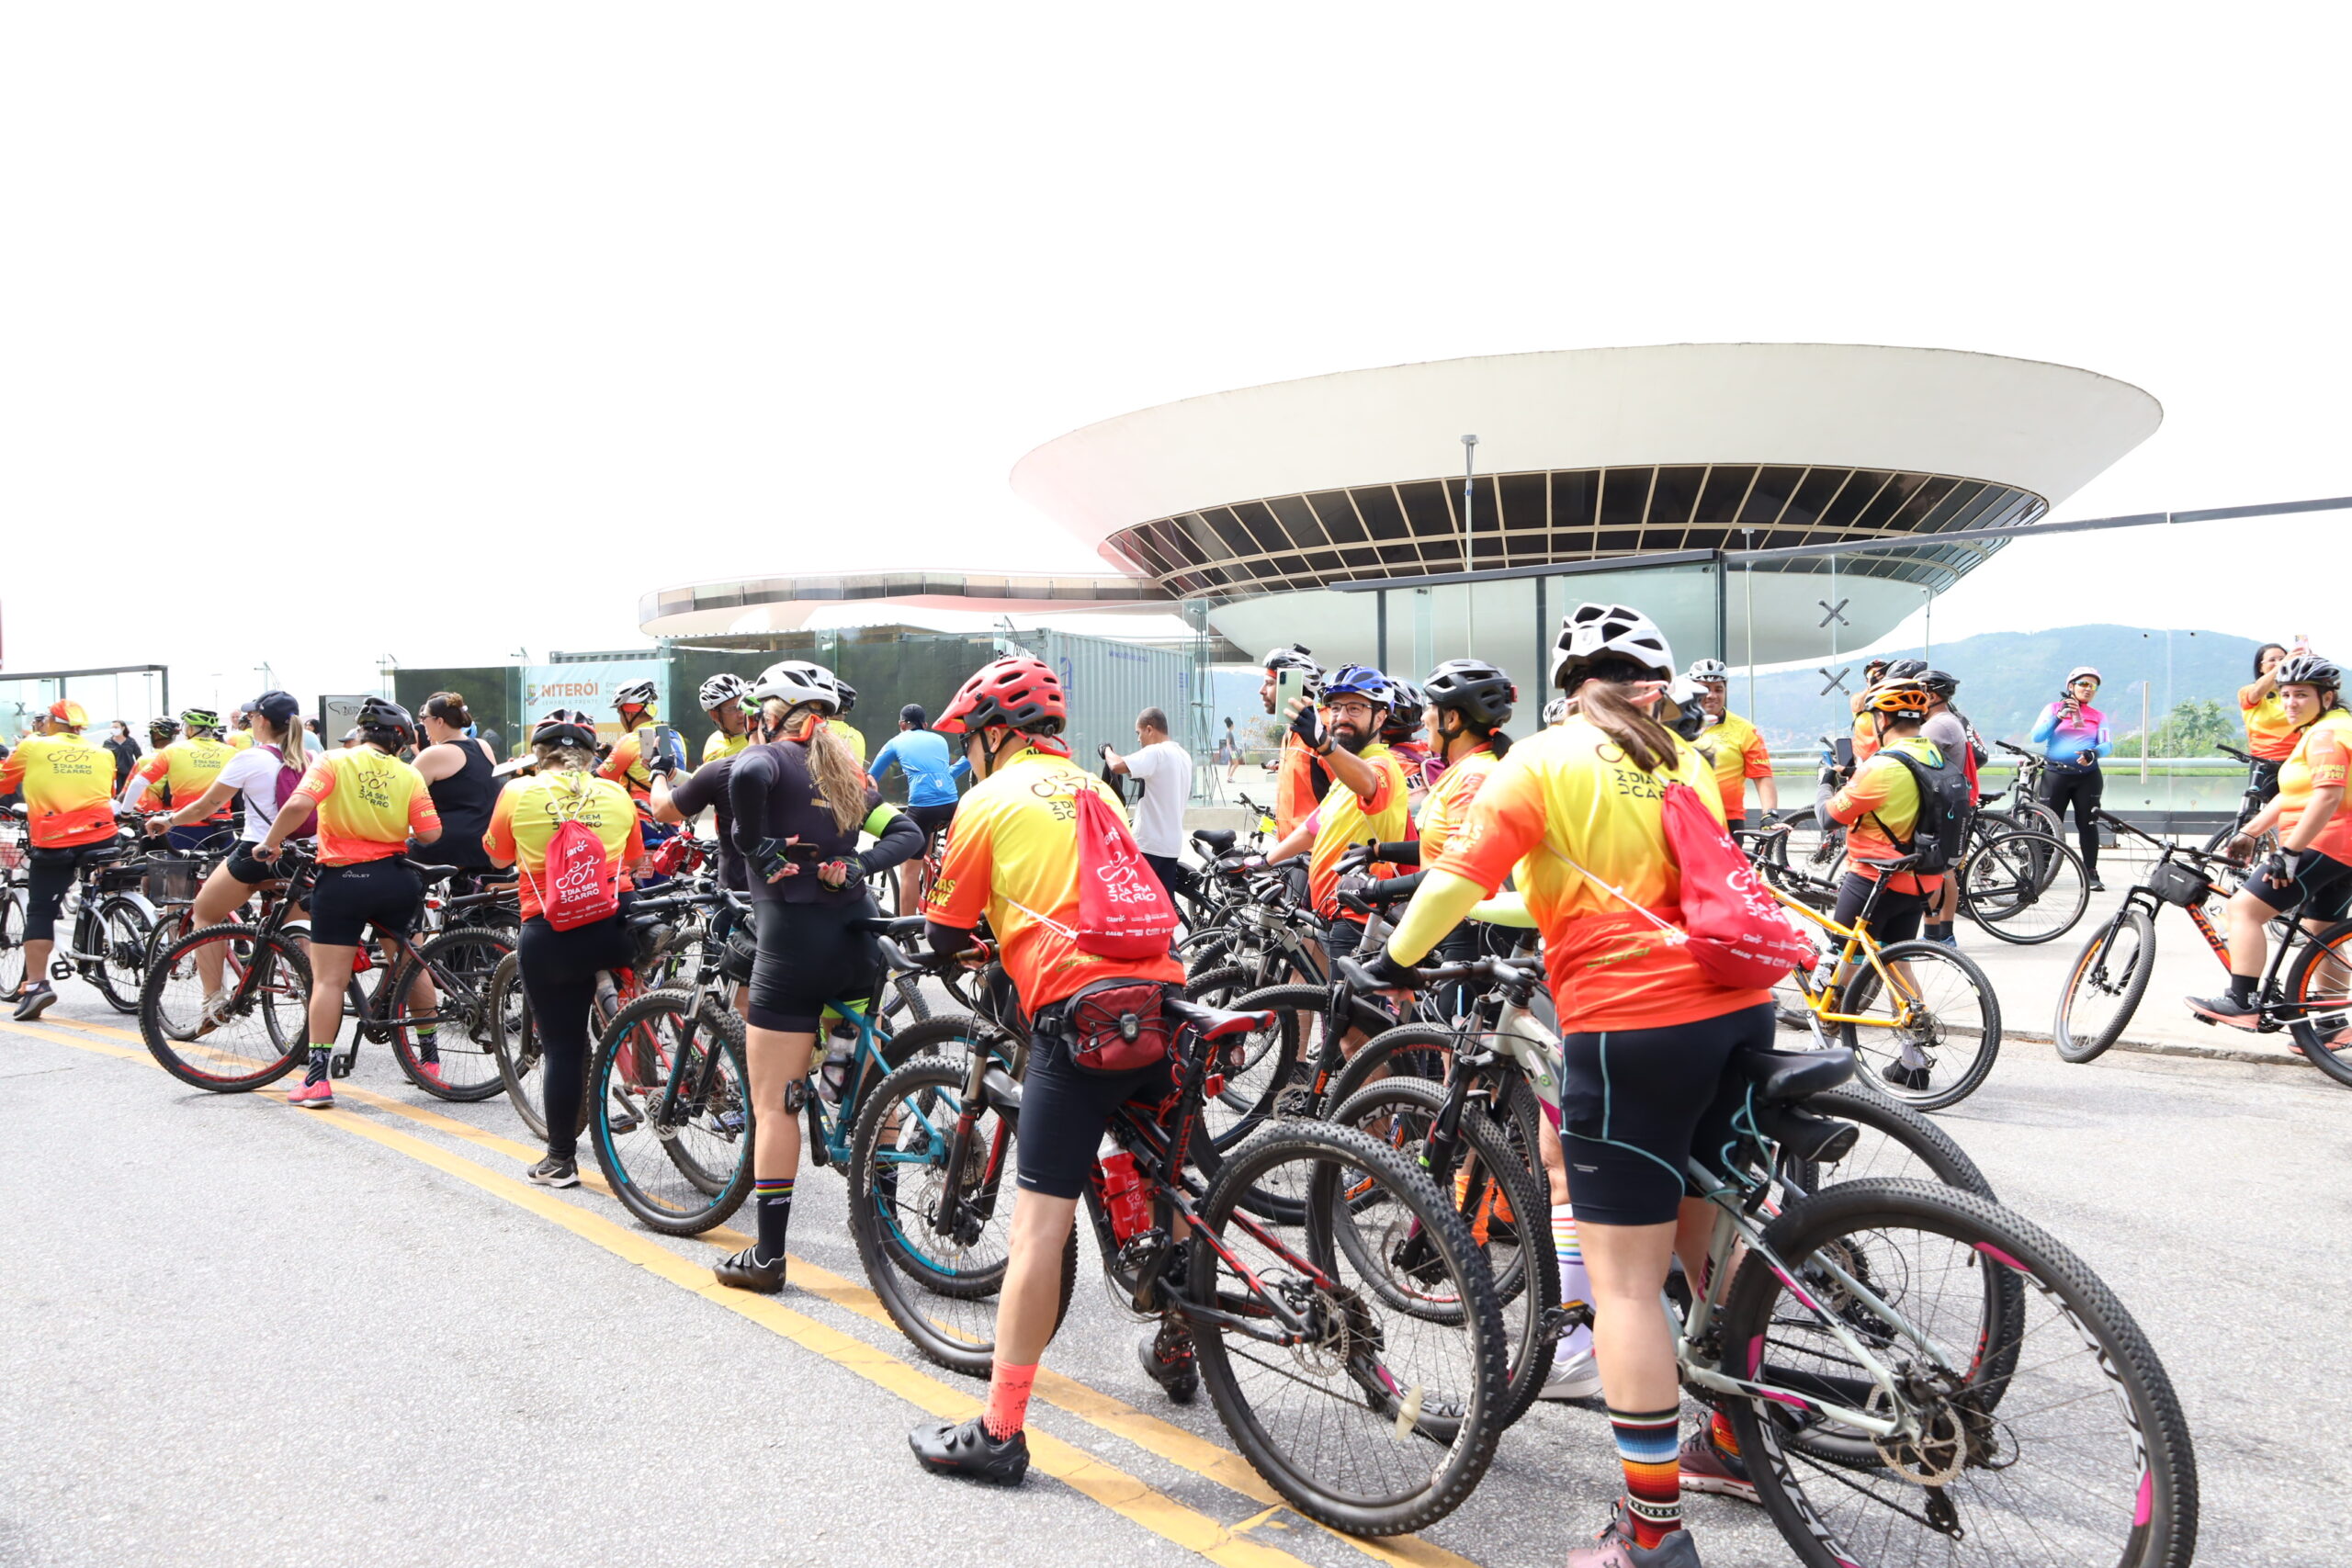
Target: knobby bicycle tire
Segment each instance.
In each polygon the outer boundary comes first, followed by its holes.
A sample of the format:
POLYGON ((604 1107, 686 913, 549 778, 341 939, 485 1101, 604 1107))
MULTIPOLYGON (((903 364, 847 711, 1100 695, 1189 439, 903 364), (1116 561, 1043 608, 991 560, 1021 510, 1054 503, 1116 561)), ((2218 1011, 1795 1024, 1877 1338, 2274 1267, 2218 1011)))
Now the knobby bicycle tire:
MULTIPOLYGON (((150 969, 141 995, 139 1016, 142 1040, 160 1066, 184 1083, 215 1092, 247 1092, 275 1082, 305 1060, 308 1047, 307 1005, 311 977, 305 954, 281 932, 267 934, 232 921, 195 931, 171 945, 150 969), (263 1010, 263 1032, 281 1055, 242 1072, 225 1073, 221 1055, 202 1045, 203 1035, 175 1041, 164 1018, 164 997, 182 962, 191 962, 198 947, 213 942, 243 946, 245 970, 255 975, 250 1009, 263 1010), (280 1025, 276 1015, 282 1009, 288 1015, 280 1025)), ((224 965, 231 990, 243 983, 224 965)))
POLYGON ((2309 1010, 2295 1017, 2290 1029, 2298 1049, 2328 1077, 2352 1088, 2352 922, 2342 922, 2309 938, 2294 963, 2286 984, 2288 999, 2304 1004, 2309 1010))
POLYGON ((2019 945, 2035 945, 2053 940, 2075 928, 2088 908, 2088 881, 2076 852, 2057 840, 2035 832, 2020 831, 1996 836, 1978 847, 1960 868, 1962 908, 1968 918, 1999 940, 2019 945), (2022 918, 2038 911, 2045 924, 2027 925, 2022 918))
POLYGON ((668 1235, 695 1235, 721 1224, 738 1210, 752 1189, 754 1122, 744 1055, 744 1024, 713 996, 690 1016, 694 997, 690 991, 663 989, 637 998, 619 1010, 596 1043, 589 1076, 588 1124, 595 1156, 616 1197, 642 1224, 668 1235), (682 1094, 701 1084, 715 1050, 718 1063, 702 1103, 678 1107, 686 1114, 662 1128, 650 1124, 664 1098, 670 1075, 678 1071, 682 1094), (731 1152, 726 1163, 704 1156, 707 1145, 731 1152), (675 1174, 684 1185, 659 1179, 675 1174))
MULTIPOLYGON (((1362 1134, 1326 1123, 1286 1121, 1270 1124, 1232 1156, 1212 1182, 1199 1210, 1204 1226, 1228 1247, 1239 1245, 1249 1227, 1236 1215, 1261 1178, 1280 1161, 1304 1158, 1315 1166, 1306 1185, 1307 1223, 1295 1245, 1306 1258, 1329 1276, 1340 1257, 1331 1213, 1345 1201, 1340 1171, 1348 1170, 1348 1191, 1374 1182, 1429 1232, 1434 1256, 1461 1304, 1465 1387, 1437 1391, 1453 1412, 1425 1403, 1418 1384, 1398 1399, 1382 1364, 1392 1347, 1359 1292, 1335 1278, 1339 1292, 1315 1287, 1316 1319, 1330 1324, 1332 1359, 1347 1375, 1333 1382, 1333 1410, 1354 1413, 1363 1439, 1351 1447, 1358 1459, 1393 1455, 1372 1445, 1413 1442, 1411 1478, 1378 1494, 1346 1492, 1309 1470, 1312 1460, 1293 1454, 1272 1433, 1235 1372, 1236 1346, 1258 1346, 1211 1320, 1193 1321, 1201 1377, 1226 1430, 1259 1473, 1303 1515, 1351 1535, 1385 1536, 1420 1529, 1446 1517, 1472 1493, 1490 1461, 1500 1432, 1506 1357, 1500 1311, 1487 1267, 1460 1216, 1425 1172, 1362 1134), (1364 1382, 1388 1389, 1385 1404, 1371 1395, 1364 1382), (1446 1440, 1426 1435, 1442 1421, 1446 1440)), ((1222 1280, 1218 1250, 1194 1236, 1189 1258, 1188 1302, 1246 1314, 1264 1310, 1241 1281, 1222 1280)), ((1245 1350, 1238 1357, 1255 1366, 1260 1359, 1245 1350)))
POLYGON ((17 888, 0 888, 0 993, 15 992, 23 978, 26 912, 24 897, 17 888))
MULTIPOLYGON (((1442 1081, 1450 1072, 1456 1037, 1451 1029, 1425 1023, 1408 1023, 1384 1032, 1365 1043, 1334 1077, 1325 1098, 1327 1105, 1342 1105, 1382 1075, 1395 1074, 1430 1081, 1442 1081)), ((1532 1171, 1544 1177, 1541 1160, 1541 1104, 1514 1063, 1499 1063, 1492 1075, 1504 1085, 1501 1103, 1487 1110, 1532 1171)))
POLYGON ((96 908, 95 919, 100 951, 97 960, 90 966, 89 976, 107 1004, 119 1013, 135 1014, 139 1010, 153 924, 139 901, 117 894, 104 897, 96 908))
MULTIPOLYGON (((1923 994, 1932 989, 1921 977, 1939 973, 1955 974, 1973 995, 1973 1017, 1961 1016, 1968 1001, 1946 1010, 1954 1015, 1943 1018, 1924 996, 1907 998, 1922 1016, 1908 1028, 1840 1023, 1840 1043, 1856 1052, 1865 1069, 1857 1079, 1917 1111, 1941 1110, 1964 1099, 1983 1084, 1999 1053, 2002 1020, 1997 995, 1981 968, 1962 953, 1939 944, 1916 941, 1894 943, 1879 950, 1882 963, 1920 965, 1913 983, 1923 994), (1974 1054, 1965 1068, 1941 1085, 1915 1089, 1898 1086, 1885 1078, 1883 1069, 1903 1058, 1893 1049, 1901 1039, 1924 1040, 1928 1054, 1934 1056, 1948 1043, 1965 1048, 1973 1033, 1974 1054)), ((1878 970, 1864 963, 1848 981, 1836 1010, 1849 1017, 1868 1016, 1882 989, 1878 970)))
POLYGON ((2149 912, 2136 904, 2126 904, 2087 942, 2072 966, 2053 1020, 2053 1045, 2063 1061, 2085 1065, 2101 1055, 2120 1039, 2143 998, 2153 973, 2155 953, 2154 923, 2149 912), (2110 1000, 2113 1013, 2101 1021, 2096 1011, 2100 998, 2110 1000), (2114 972, 2120 959, 2122 973, 2114 972))
MULTIPOLYGON (((989 1375, 993 1357, 993 1313, 986 1334, 940 1322, 937 1314, 957 1312, 941 1303, 963 1303, 965 1323, 977 1327, 977 1303, 991 1301, 1001 1289, 1006 1259, 994 1258, 978 1270, 956 1270, 939 1257, 938 1235, 906 1222, 900 1195, 918 1181, 912 1173, 943 1168, 967 1078, 968 1063, 940 1056, 918 1056, 886 1077, 861 1109, 853 1138, 849 1187, 851 1228, 867 1280, 896 1326, 927 1359, 973 1378, 989 1375), (890 1180, 875 1179, 887 1133, 891 1140, 890 1180)), ((1055 1325, 1057 1331, 1074 1295, 1079 1247, 1074 1225, 1062 1249, 1055 1325)), ((1010 1168, 1001 1168, 993 1195, 998 1206, 988 1217, 1009 1235, 1017 1190, 1010 1168)), ((1003 1159, 1010 1167, 1018 1113, 1000 1109, 993 1112, 1010 1134, 1003 1159)))
MULTIPOLYGON (((1390 1077, 1336 1101, 1330 1124, 1359 1131, 1421 1165, 1453 1201, 1486 1259, 1504 1316, 1507 1391, 1497 1418, 1506 1430, 1531 1408, 1549 1373, 1552 1340, 1544 1332, 1545 1318, 1562 1301, 1558 1265, 1551 1240, 1549 1185, 1539 1169, 1530 1169, 1499 1126, 1476 1105, 1464 1106, 1458 1124, 1462 1147, 1449 1165, 1428 1158, 1424 1141, 1448 1097, 1444 1085, 1390 1077)), ((1360 1254, 1365 1241, 1361 1224, 1344 1224, 1338 1234, 1362 1273, 1371 1273, 1371 1261, 1360 1254)), ((1411 1235, 1396 1244, 1391 1252, 1424 1239, 1411 1235)))
MULTIPOLYGON (((2052 1397, 2041 1385, 2058 1361, 2041 1345, 2026 1355, 2020 1337, 1975 1345, 1970 1377, 1939 1407, 1962 1415, 1969 1444, 1935 1487, 1903 1474, 1861 1432, 1847 1429, 1848 1460, 1808 1450, 1804 1417, 1779 1401, 1728 1396, 1724 1400, 1761 1501, 1786 1541, 1810 1568, 1903 1556, 1895 1534, 1912 1534, 1919 1554, 1948 1563, 2053 1568, 2094 1562, 2127 1568, 2188 1568, 2196 1548, 2199 1489, 2187 1422, 2161 1363, 2130 1313, 2087 1267, 2040 1228, 1981 1197, 1921 1181, 1870 1180, 1839 1185, 1793 1205, 1767 1226, 1766 1243, 1801 1276, 1816 1254, 1839 1258, 1897 1232, 1944 1239, 1984 1273, 1993 1331, 2031 1336, 2035 1314, 2046 1312, 2055 1339, 2083 1351, 2075 1380, 2120 1405, 2097 1444, 2071 1433, 2046 1443, 2030 1427, 2064 1410, 2096 1420, 2109 1400, 2052 1397), (2097 1496, 2082 1477, 2103 1456, 2118 1480, 2088 1527, 2080 1496, 2097 1496), (2055 1507, 2018 1502, 2044 1458, 2059 1472, 2055 1507), (1860 1507, 1871 1547, 1848 1548, 1838 1519, 1860 1507), (2022 1508, 2031 1515, 2010 1530, 1984 1519, 2022 1508), (2052 1539, 2079 1529, 2102 1537, 2092 1542, 2052 1539)), ((1783 1360, 1791 1324, 1805 1316, 1794 1307, 1777 1313, 1786 1287, 1770 1269, 1743 1268, 1734 1280, 1721 1323, 1728 1372, 1787 1387, 1799 1384, 1783 1360)), ((1857 1297, 1836 1309, 1857 1330, 1885 1322, 1857 1297)), ((1899 1360, 1909 1341, 1876 1331, 1888 1357, 1899 1360)), ((1922 1468, 1919 1445, 1896 1445, 1894 1458, 1922 1468)))
MULTIPOLYGON (((1975 1162, 1935 1122, 1898 1102, 1857 1088, 1838 1088, 1813 1095, 1802 1102, 1804 1110, 1853 1123, 1902 1147, 1940 1183, 1997 1201, 1994 1189, 1975 1162)), ((1876 1172, 1839 1173, 1847 1162, 1827 1168, 1815 1161, 1799 1161, 1783 1152, 1782 1168, 1794 1175, 1808 1192, 1846 1180, 1879 1179, 1876 1172)))
POLYGON ((505 1086, 496 1062, 498 1022, 492 1013, 496 970, 516 948, 511 934, 492 927, 466 925, 448 928, 421 946, 406 951, 381 994, 394 1060, 412 1084, 431 1096, 454 1102, 478 1102, 496 1096, 505 1086), (430 975, 435 990, 435 1052, 445 1061, 479 1058, 479 1066, 455 1081, 435 1081, 423 1072, 417 1031, 408 1006, 411 988, 420 971, 430 975), (469 962, 459 963, 459 954, 471 954, 469 962))

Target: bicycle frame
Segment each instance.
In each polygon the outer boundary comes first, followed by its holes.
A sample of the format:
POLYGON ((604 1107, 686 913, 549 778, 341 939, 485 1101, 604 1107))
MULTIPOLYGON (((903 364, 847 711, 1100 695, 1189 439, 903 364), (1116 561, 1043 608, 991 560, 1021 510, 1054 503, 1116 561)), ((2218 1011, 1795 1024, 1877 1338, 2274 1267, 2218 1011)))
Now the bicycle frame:
POLYGON ((1794 972, 1799 988, 1816 1023, 1892 1028, 1901 1027, 1901 1018, 1843 1014, 1831 1011, 1829 999, 1838 976, 1848 971, 1859 954, 1879 976, 1890 996, 1903 996, 1906 1008, 1914 998, 1881 956, 1882 950, 1866 926, 1885 885, 1883 877, 1876 881, 1852 927, 1843 926, 1774 886, 1767 886, 1767 892, 1786 908, 1818 927, 1844 939, 1844 946, 1817 989, 1811 982, 1811 975, 1802 968, 1794 972))

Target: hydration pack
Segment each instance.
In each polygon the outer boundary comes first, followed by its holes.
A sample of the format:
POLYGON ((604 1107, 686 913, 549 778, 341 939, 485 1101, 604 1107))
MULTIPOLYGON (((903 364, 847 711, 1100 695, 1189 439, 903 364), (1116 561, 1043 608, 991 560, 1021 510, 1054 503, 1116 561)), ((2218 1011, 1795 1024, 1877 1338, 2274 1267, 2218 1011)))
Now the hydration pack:
POLYGON ((1911 870, 1917 874, 1939 874, 1953 870, 1960 861, 1973 798, 1964 770, 1951 758, 1944 767, 1932 767, 1898 746, 1884 747, 1878 755, 1892 757, 1908 770, 1917 786, 1920 810, 1910 839, 1896 839, 1890 829, 1887 835, 1906 853, 1919 857, 1911 870))

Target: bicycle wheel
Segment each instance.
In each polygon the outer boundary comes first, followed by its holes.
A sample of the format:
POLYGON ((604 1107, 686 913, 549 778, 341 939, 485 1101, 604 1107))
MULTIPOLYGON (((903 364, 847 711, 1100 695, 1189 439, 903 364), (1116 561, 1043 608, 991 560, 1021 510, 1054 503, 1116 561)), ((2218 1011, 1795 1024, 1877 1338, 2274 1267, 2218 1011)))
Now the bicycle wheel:
MULTIPOLYGON (((1442 1083, 1451 1072, 1456 1037, 1451 1030, 1435 1025, 1412 1022, 1385 1031, 1363 1044, 1334 1077, 1324 1097, 1325 1105, 1342 1105, 1370 1084, 1391 1076, 1442 1083)), ((1540 1150, 1542 1110, 1533 1091, 1516 1067, 1505 1064, 1488 1075, 1488 1088, 1495 1092, 1486 1110, 1529 1170, 1543 1177, 1540 1150)))
POLYGON ((739 1209, 752 1186, 753 1116, 745 1064, 743 1024, 714 998, 706 997, 696 1013, 692 992, 658 989, 624 1006, 597 1041, 590 1071, 589 1131, 596 1159, 617 1200, 648 1227, 671 1235, 696 1235, 720 1224, 739 1209))
MULTIPOLYGON (((473 1102, 490 1099, 504 1087, 496 1057, 500 1022, 493 1011, 493 979, 502 962, 514 950, 506 933, 485 926, 453 927, 404 956, 390 983, 390 1031, 393 1057, 413 1084, 445 1101, 473 1102), (436 1000, 422 1013, 413 1005, 412 989, 420 973, 429 977, 436 1000)), ((509 1006, 509 998, 500 997, 495 1005, 509 1006)))
POLYGON ((1960 1101, 1982 1084, 1998 1054, 2001 1028, 1999 1003, 1988 978, 1972 961, 1953 950, 1924 942, 1905 942, 1880 949, 1880 958, 1897 977, 1896 994, 1888 995, 1877 969, 1865 964, 1848 981, 1837 1011, 1869 1022, 1839 1024, 1840 1043, 1857 1053, 1861 1080, 1918 1111, 1940 1110, 1960 1101))
POLYGON ((1462 1218, 1425 1172, 1358 1132, 1318 1122, 1282 1122, 1267 1126, 1232 1156, 1208 1187, 1189 1255, 1188 1300, 1267 1328, 1256 1334, 1231 1321, 1194 1321, 1201 1375, 1226 1430, 1255 1469, 1301 1514, 1350 1534, 1380 1537, 1424 1529, 1454 1510, 1481 1479, 1499 1437, 1507 1355, 1500 1309, 1485 1261, 1462 1218), (1420 1311, 1391 1307, 1389 1277, 1365 1277, 1338 1243, 1339 1228, 1363 1208, 1396 1213, 1427 1234, 1430 1260, 1415 1280, 1420 1311), (1248 1218, 1245 1199, 1265 1184, 1306 1193, 1306 1223, 1293 1243, 1248 1218), (1272 1292, 1312 1337, 1286 1347, 1278 1343, 1272 1292))
POLYGON ((1963 912, 1999 940, 2025 946, 2047 942, 2074 928, 2087 908, 2088 885, 2076 853, 2054 839, 2020 831, 1997 836, 1978 848, 1961 866, 1961 900, 1963 912))
POLYGON ((2352 1087, 2352 922, 2336 924, 2310 938, 2290 971, 2286 984, 2288 999, 2306 1009, 2290 1025, 2296 1046, 2324 1074, 2338 1082, 2352 1087))
POLYGON ((503 957, 492 974, 486 1009, 493 1029, 492 1050, 500 1078, 513 1107, 536 1141, 544 1142, 548 1131, 538 1088, 538 1075, 543 1060, 526 987, 521 982, 518 955, 511 953, 503 957))
POLYGON ((2155 955, 2155 935, 2151 914, 2135 904, 2126 904, 2086 945, 2074 964, 2053 1022, 2053 1043, 2063 1061, 2077 1064, 2091 1062, 2113 1045, 2132 1020, 2152 977, 2155 955))
POLYGON ((0 993, 11 993, 17 989, 24 977, 24 957, 23 947, 26 916, 23 896, 15 888, 0 889, 0 993))
MULTIPOLYGON (((900 1331, 929 1360, 976 1378, 989 1374, 993 1352, 995 1295, 1001 1289, 1018 1189, 1012 1178, 1016 1118, 992 1103, 975 1104, 964 1128, 969 1061, 922 1055, 890 1074, 861 1107, 854 1135, 849 1179, 851 1228, 869 1283, 900 1331), (961 1147, 963 1167, 951 1179, 947 1167, 961 1147)), ((1075 1287, 1079 1245, 1073 1228, 1062 1252, 1056 1327, 1067 1313, 1075 1287)))
MULTIPOLYGON (((1451 1200, 1486 1260, 1501 1313, 1506 1356, 1506 1392, 1497 1419, 1507 1429, 1531 1407, 1549 1372, 1552 1340, 1544 1332, 1547 1315, 1561 1303, 1557 1259, 1551 1243, 1549 1186, 1492 1120, 1475 1105, 1464 1106, 1459 1123, 1460 1143, 1450 1157, 1438 1159, 1429 1143, 1448 1096, 1446 1086, 1392 1076, 1340 1101, 1329 1118, 1331 1124, 1356 1130, 1420 1165, 1451 1200)), ((1424 1295, 1434 1257, 1428 1235, 1378 1188, 1370 1188, 1338 1217, 1338 1238, 1351 1263, 1397 1311, 1458 1312, 1458 1302, 1424 1295)))
POLYGON ((97 908, 99 959, 88 975, 107 1003, 118 1012, 136 1014, 147 970, 152 923, 137 900, 114 895, 104 899, 97 908))
MULTIPOLYGON (((2209 837, 2203 847, 2208 854, 2222 854, 2232 839, 2237 835, 2246 818, 2241 818, 2239 821, 2224 826, 2209 837)), ((2256 836, 2254 847, 2244 863, 2254 864, 2278 850, 2279 839, 2275 828, 2256 836)))
POLYGON ((1905 1106, 1863 1089, 1840 1088, 1815 1094, 1802 1102, 1802 1109, 1856 1125, 1860 1130, 1853 1149, 1835 1161, 1798 1160, 1782 1148, 1779 1172, 1809 1193, 1840 1182, 1877 1178, 1931 1180, 1996 1201, 1994 1188, 1970 1156, 1933 1122, 1905 1106))
POLYGON ((1723 1343, 1737 1348, 1726 1371, 1786 1391, 1785 1399, 1724 1397, 1761 1502, 1800 1560, 1815 1567, 1895 1561, 2026 1568, 2118 1563, 2127 1568, 2186 1568, 2196 1544, 2199 1485, 2186 1422, 2161 1363, 2127 1311, 2086 1267, 2040 1229, 1979 1197, 1920 1181, 1869 1180, 1838 1186, 1794 1205, 1767 1227, 1766 1244, 1790 1269, 1741 1269, 1724 1309, 1723 1343), (1889 1372, 1917 1427, 1912 1435, 1880 1438, 1826 1418, 1812 1400, 1896 1416, 1897 1404, 1858 1371, 1851 1348, 1826 1327, 1826 1312, 1889 1372))
POLYGON ((268 936, 232 923, 204 928, 172 944, 149 971, 140 996, 139 1017, 142 1039, 159 1065, 184 1083, 216 1092, 241 1092, 265 1087, 304 1061, 309 1043, 307 1013, 311 979, 306 956, 281 934, 268 936), (220 960, 223 991, 237 998, 230 1011, 209 1028, 203 1021, 204 984, 201 966, 208 953, 220 960))

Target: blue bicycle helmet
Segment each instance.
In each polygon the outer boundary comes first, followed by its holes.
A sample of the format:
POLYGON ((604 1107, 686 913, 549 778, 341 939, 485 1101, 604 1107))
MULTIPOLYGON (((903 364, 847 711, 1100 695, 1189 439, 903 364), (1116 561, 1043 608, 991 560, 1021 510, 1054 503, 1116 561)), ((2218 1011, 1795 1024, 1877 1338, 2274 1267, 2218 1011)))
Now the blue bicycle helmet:
POLYGON ((1344 664, 1328 675, 1323 682, 1322 700, 1327 704, 1340 696, 1357 695, 1364 697, 1375 706, 1385 708, 1393 705, 1393 689, 1391 682, 1378 670, 1364 665, 1344 664))

